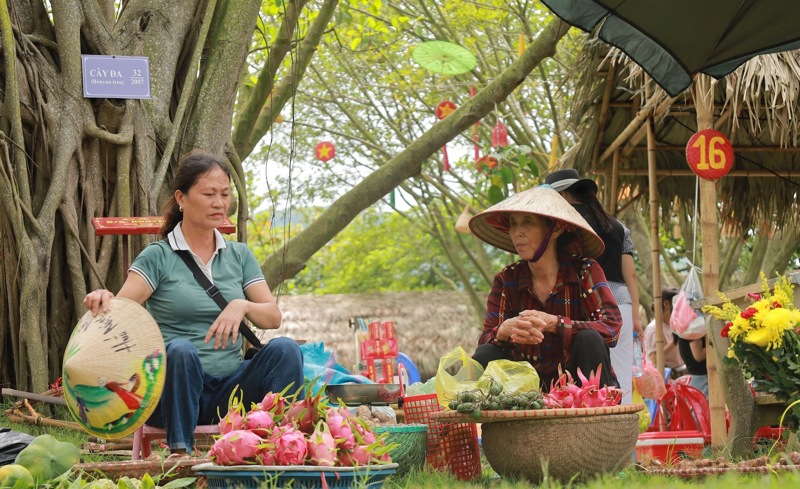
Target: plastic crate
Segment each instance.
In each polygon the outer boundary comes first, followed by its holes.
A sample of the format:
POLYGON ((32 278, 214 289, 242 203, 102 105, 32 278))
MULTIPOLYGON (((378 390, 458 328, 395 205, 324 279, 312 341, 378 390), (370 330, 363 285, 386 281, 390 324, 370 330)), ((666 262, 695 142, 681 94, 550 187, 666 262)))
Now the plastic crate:
POLYGON ((326 487, 334 489, 362 488, 377 489, 382 487, 385 478, 395 473, 398 466, 396 463, 358 467, 281 466, 259 466, 255 465, 235 466, 220 466, 209 462, 191 467, 195 474, 205 476, 208 488, 229 488, 234 487, 258 489, 266 483, 265 487, 304 489, 314 489, 326 487), (327 485, 323 485, 323 477, 327 485))
POLYGON ((436 469, 453 473, 461 481, 471 481, 481 477, 481 467, 480 450, 477 433, 477 425, 473 423, 445 423, 431 420, 430 415, 435 412, 442 411, 443 407, 439 404, 436 394, 403 397, 403 409, 407 423, 419 423, 428 425, 426 463, 436 469))

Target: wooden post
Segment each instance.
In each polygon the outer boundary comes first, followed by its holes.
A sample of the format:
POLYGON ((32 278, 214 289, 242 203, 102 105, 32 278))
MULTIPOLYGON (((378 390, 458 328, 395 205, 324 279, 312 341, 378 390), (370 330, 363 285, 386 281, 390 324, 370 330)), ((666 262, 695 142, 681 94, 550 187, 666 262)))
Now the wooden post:
MULTIPOLYGON (((702 277, 704 293, 707 296, 715 294, 719 286, 719 262, 718 251, 719 245, 717 195, 716 186, 713 181, 700 179, 700 207, 702 243, 702 277)), ((725 415, 725 402, 715 355, 707 355, 707 363, 709 390, 709 403, 711 415, 712 446, 717 452, 723 449, 727 442, 725 415)), ((706 75, 698 74, 695 78, 693 94, 697 113, 697 131, 713 127, 714 80, 706 75)))
POLYGON ((663 379, 664 373, 664 338, 662 326, 663 322, 662 301, 662 290, 660 273, 659 207, 657 188, 655 137, 654 132, 654 121, 652 116, 646 120, 647 130, 648 160, 648 181, 650 197, 650 210, 652 269, 653 293, 653 299, 655 318, 656 348, 656 366, 663 379))

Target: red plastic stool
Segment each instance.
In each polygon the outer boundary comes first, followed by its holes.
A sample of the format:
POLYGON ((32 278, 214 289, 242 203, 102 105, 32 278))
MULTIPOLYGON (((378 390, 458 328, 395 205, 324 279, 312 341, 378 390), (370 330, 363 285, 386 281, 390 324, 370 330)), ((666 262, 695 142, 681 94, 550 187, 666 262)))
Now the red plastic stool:
MULTIPOLYGON (((151 453, 151 443, 153 440, 166 439, 166 432, 163 428, 158 428, 146 425, 144 425, 134 432, 134 436, 132 450, 132 460, 146 459, 151 453)), ((194 433, 196 437, 198 436, 210 437, 220 433, 218 423, 211 425, 198 425, 195 429, 194 433)))

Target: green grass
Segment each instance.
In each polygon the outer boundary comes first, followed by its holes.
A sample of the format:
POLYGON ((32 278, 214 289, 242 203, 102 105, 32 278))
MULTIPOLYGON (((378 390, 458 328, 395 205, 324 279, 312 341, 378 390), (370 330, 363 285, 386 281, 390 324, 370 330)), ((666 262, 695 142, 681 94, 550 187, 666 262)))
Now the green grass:
MULTIPOLYGON (((537 487, 545 489, 590 489, 613 488, 640 489, 674 489, 691 488, 716 489, 765 489, 791 487, 800 487, 800 473, 784 473, 768 475, 750 475, 730 473, 722 476, 711 476, 701 479, 686 480, 677 478, 649 475, 638 471, 632 466, 617 474, 609 475, 588 482, 567 484, 546 480, 537 487)), ((524 489, 532 487, 530 483, 499 478, 483 458, 483 475, 480 480, 469 482, 460 481, 450 474, 437 472, 433 470, 414 471, 401 478, 389 477, 383 486, 387 489, 474 489, 478 488, 497 489, 524 489)), ((62 441, 66 441, 81 447, 88 439, 88 434, 71 429, 39 425, 12 423, 6 418, 5 411, 12 404, 7 401, 0 405, 0 426, 34 435, 49 434, 62 441)), ((100 453, 83 455, 83 462, 124 461, 125 457, 111 456, 100 453)), ((69 420, 69 415, 64 408, 56 408, 53 418, 69 420)), ((82 475, 82 481, 86 481, 88 476, 82 475)), ((265 488, 272 489, 269 484, 264 484, 265 488)), ((164 478, 162 484, 166 484, 168 478, 164 478)), ((61 487, 70 487, 66 483, 61 487)), ((72 487, 81 487, 80 483, 72 487)))

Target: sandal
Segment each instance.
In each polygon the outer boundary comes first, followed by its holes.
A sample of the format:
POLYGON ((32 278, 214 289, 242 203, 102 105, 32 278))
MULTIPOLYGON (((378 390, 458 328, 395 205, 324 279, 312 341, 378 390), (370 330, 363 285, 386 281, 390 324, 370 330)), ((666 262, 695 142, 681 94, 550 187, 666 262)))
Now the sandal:
POLYGON ((192 455, 189 453, 185 453, 173 452, 164 460, 167 461, 172 460, 176 461, 188 459, 192 458, 192 455))

